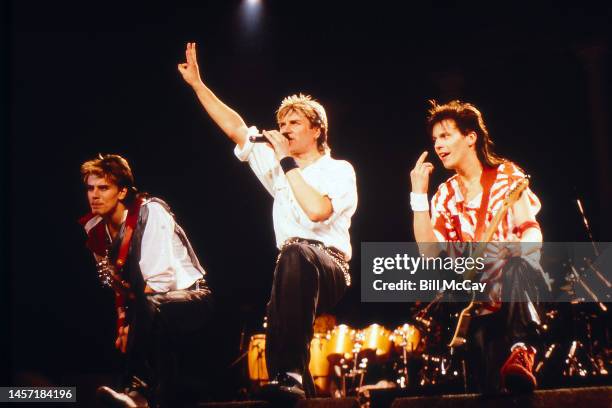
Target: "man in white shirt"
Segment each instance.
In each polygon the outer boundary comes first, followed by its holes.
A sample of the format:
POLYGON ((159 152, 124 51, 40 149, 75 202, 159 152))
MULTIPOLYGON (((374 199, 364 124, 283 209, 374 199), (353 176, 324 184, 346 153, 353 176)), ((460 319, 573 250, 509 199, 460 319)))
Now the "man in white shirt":
POLYGON ((181 336, 193 335, 203 328, 208 314, 209 292, 204 277, 204 272, 183 230, 176 222, 166 203, 159 199, 136 193, 132 171, 127 161, 119 155, 101 155, 82 164, 81 171, 91 211, 80 220, 88 236, 87 245, 96 259, 100 278, 105 285, 114 288, 117 311, 117 331, 116 348, 125 355, 126 367, 122 387, 124 392, 117 392, 107 386, 99 387, 98 394, 101 400, 112 406, 140 407, 155 406, 176 406, 182 398, 176 390, 179 372, 176 363, 176 350, 180 349, 181 336))
POLYGON ((272 388, 276 387, 285 396, 296 398, 314 395, 314 385, 308 369, 309 351, 315 317, 336 304, 351 283, 347 265, 351 255, 349 226, 357 205, 357 194, 355 172, 349 162, 331 159, 327 142, 328 121, 324 108, 308 96, 294 95, 283 100, 276 116, 279 130, 262 131, 265 143, 255 143, 250 139, 258 137, 256 128, 247 126, 239 114, 220 101, 201 79, 197 62, 195 43, 188 43, 186 49, 186 62, 177 65, 182 77, 193 89, 202 105, 211 118, 236 145, 235 154, 242 161, 248 162, 254 173, 274 199, 273 220, 277 246, 279 250, 268 309, 268 322, 266 336, 266 357, 272 388))

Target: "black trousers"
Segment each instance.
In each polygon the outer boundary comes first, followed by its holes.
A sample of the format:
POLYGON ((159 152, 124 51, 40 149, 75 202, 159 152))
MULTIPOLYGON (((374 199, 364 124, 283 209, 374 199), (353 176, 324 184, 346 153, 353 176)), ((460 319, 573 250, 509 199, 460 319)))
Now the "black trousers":
POLYGON ((314 383, 308 368, 310 356, 309 346, 313 335, 313 326, 316 316, 329 310, 336 304, 347 289, 343 271, 325 251, 304 243, 297 243, 286 246, 280 253, 274 274, 272 289, 268 307, 268 313, 266 337, 266 359, 268 371, 271 378, 279 374, 290 372, 301 374, 306 395, 310 397, 315 395, 314 383))
POLYGON ((533 318, 533 313, 538 314, 537 305, 540 291, 545 289, 540 272, 534 269, 523 258, 511 258, 503 269, 502 297, 504 301, 500 310, 491 314, 474 317, 471 322, 467 348, 467 356, 466 360, 471 387, 474 391, 486 394, 494 394, 500 392, 500 369, 510 353, 511 346, 516 343, 522 342, 537 349, 540 347, 539 326, 533 318))
MULTIPOLYGON (((211 315, 211 301, 210 290, 205 286, 195 290, 179 290, 166 293, 141 296, 134 300, 130 306, 132 311, 126 358, 126 367, 123 386, 128 386, 127 382, 131 381, 133 376, 137 376, 149 386, 146 395, 150 401, 163 407, 178 407, 183 405, 189 397, 198 398, 187 390, 181 389, 181 382, 194 374, 191 365, 184 361, 185 357, 191 360, 199 358, 204 354, 198 351, 203 348, 201 341, 205 337, 206 323, 211 315)), ((202 362, 193 361, 193 365, 201 369, 202 362)))

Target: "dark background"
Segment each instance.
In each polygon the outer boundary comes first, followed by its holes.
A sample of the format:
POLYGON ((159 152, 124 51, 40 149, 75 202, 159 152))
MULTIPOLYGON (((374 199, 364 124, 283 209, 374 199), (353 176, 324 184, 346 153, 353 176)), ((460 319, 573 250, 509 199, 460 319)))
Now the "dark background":
MULTIPOLYGON (((175 65, 184 60, 185 41, 197 41, 202 77, 219 97, 259 128, 275 128, 274 112, 284 96, 299 92, 313 95, 326 107, 330 125, 330 143, 335 157, 350 160, 357 172, 359 206, 352 227, 354 285, 337 308, 338 320, 360 328, 375 321, 392 328, 411 319, 409 304, 361 304, 359 298, 359 246, 362 241, 412 241, 408 172, 423 149, 434 153, 424 127, 428 99, 448 100, 458 98, 475 103, 483 113, 499 153, 515 161, 532 176, 532 188, 544 204, 538 218, 547 241, 587 241, 574 199, 581 197, 596 240, 610 240, 610 152, 609 147, 610 53, 608 9, 603 6, 526 5, 476 7, 435 1, 436 7, 402 2, 263 2, 259 21, 246 21, 246 6, 240 1, 201 2, 197 7, 16 1, 6 5, 3 80, 7 78, 8 135, 3 183, 8 183, 3 231, 8 230, 6 308, 8 336, 7 375, 12 383, 34 378, 66 386, 70 375, 82 377, 117 370, 119 360, 112 346, 114 322, 111 292, 101 288, 77 218, 88 210, 78 166, 98 153, 122 153, 130 161, 140 188, 168 201, 189 235, 207 271, 217 302, 217 317, 210 332, 216 340, 208 369, 231 376, 227 367, 238 354, 241 327, 248 335, 260 331, 270 286, 275 250, 271 214, 272 200, 247 167, 234 157, 231 144, 203 111, 190 88, 183 83, 175 65)), ((432 158, 436 168, 430 189, 450 175, 432 158)), ((227 394, 238 386, 228 382, 227 394)))

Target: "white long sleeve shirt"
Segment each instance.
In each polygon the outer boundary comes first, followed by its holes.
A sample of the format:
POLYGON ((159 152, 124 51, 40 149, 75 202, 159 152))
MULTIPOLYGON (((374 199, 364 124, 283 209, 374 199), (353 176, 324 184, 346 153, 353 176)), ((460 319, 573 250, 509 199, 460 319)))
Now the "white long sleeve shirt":
POLYGON ((172 290, 184 289, 190 287, 198 279, 202 278, 202 275, 193 265, 187 249, 175 231, 175 220, 159 203, 151 202, 145 204, 149 211, 141 245, 141 257, 139 263, 143 278, 147 285, 157 292, 166 292, 172 290))

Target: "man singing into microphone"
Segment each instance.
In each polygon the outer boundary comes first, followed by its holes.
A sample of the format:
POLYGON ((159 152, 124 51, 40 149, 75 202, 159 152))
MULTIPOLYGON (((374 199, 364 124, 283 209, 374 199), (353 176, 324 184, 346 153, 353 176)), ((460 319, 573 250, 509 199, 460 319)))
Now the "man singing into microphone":
POLYGON ((261 132, 269 143, 253 143, 249 137, 259 134, 255 127, 247 127, 241 116, 219 100, 201 79, 197 62, 195 43, 188 43, 186 49, 186 62, 177 65, 182 77, 193 89, 204 108, 211 118, 236 145, 235 154, 242 161, 246 161, 262 184, 273 197, 273 220, 277 246, 280 251, 277 258, 268 310, 268 322, 266 336, 266 359, 272 387, 285 397, 298 398, 314 396, 314 385, 308 369, 310 343, 313 333, 313 325, 316 315, 334 306, 350 284, 348 265, 351 255, 349 227, 357 205, 356 173, 349 162, 331 159, 327 142, 328 122, 323 106, 308 96, 295 94, 284 99, 276 113, 279 129, 261 132))

